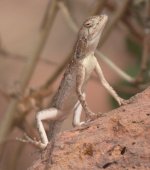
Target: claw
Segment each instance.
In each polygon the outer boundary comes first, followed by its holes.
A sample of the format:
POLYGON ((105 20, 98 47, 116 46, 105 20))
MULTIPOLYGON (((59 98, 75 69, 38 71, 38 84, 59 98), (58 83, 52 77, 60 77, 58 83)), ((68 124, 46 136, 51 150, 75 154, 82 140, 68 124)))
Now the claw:
POLYGON ((16 140, 20 141, 20 142, 24 142, 24 143, 30 143, 37 147, 41 149, 45 149, 47 145, 42 143, 41 141, 37 141, 32 139, 32 138, 28 136, 26 133, 24 133, 24 138, 18 138, 17 136, 16 140), (25 138, 25 139, 24 139, 25 138))
POLYGON ((86 122, 89 122, 94 120, 98 118, 98 115, 95 113, 91 112, 87 114, 89 115, 86 116, 86 122))
POLYGON ((127 104, 127 100, 120 98, 119 106, 120 105, 121 106, 127 104))

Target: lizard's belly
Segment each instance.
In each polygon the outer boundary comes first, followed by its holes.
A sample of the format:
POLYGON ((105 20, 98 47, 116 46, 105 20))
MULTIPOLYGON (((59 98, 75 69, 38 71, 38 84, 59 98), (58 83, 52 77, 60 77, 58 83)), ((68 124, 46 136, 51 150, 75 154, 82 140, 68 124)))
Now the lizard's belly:
POLYGON ((86 85, 86 83, 89 79, 91 75, 91 74, 93 71, 95 67, 95 61, 96 63, 95 58, 95 56, 94 55, 90 55, 84 59, 82 65, 83 63, 83 65, 85 68, 85 80, 84 81, 86 85))
MULTIPOLYGON (((72 69, 72 73, 68 74, 67 75, 63 81, 61 82, 60 87, 56 94, 54 98, 51 106, 59 109, 64 112, 69 113, 73 108, 77 102, 78 101, 78 97, 76 91, 76 71, 76 67, 74 71, 72 69)), ((82 64, 85 69, 85 74, 84 81, 82 87, 82 93, 84 92, 87 82, 90 77, 92 72, 95 67, 95 57, 91 55, 90 55, 86 57, 81 64, 82 64)))
MULTIPOLYGON (((74 84, 72 84, 72 88, 69 91, 68 95, 66 96, 65 96, 63 104, 63 110, 67 112, 69 111, 70 112, 73 108, 76 103, 77 103, 78 99, 78 97, 76 91, 76 80, 74 80, 74 84)), ((82 88, 82 94, 85 91, 86 85, 95 67, 95 57, 92 55, 88 55, 90 56, 86 57, 86 59, 84 59, 82 63, 85 69, 85 75, 84 82, 82 88)))

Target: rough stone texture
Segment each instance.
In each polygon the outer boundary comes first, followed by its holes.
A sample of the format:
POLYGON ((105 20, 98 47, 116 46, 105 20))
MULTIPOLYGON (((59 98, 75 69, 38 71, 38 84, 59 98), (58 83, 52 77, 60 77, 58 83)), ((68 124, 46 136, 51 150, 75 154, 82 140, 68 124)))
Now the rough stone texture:
POLYGON ((58 135, 56 141, 51 157, 52 163, 50 163, 50 143, 47 149, 42 152, 40 159, 34 162, 32 167, 29 168, 29 170, 43 170, 47 169, 56 170, 101 170, 105 169, 110 170, 150 170, 150 88, 149 88, 143 92, 138 94, 130 99, 125 105, 108 113, 103 114, 100 118, 90 123, 83 127, 69 131, 63 133, 58 135))

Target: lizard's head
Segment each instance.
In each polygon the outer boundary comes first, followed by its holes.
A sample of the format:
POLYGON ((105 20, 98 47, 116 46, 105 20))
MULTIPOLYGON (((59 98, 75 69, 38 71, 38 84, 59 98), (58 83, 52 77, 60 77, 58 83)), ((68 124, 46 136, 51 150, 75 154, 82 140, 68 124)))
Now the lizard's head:
POLYGON ((94 53, 95 50, 97 46, 101 35, 108 19, 109 18, 105 15, 100 15, 98 16, 93 16, 88 18, 83 24, 79 32, 78 37, 77 45, 76 50, 76 57, 78 58, 82 58, 86 55, 89 55, 90 53, 94 53))
POLYGON ((88 41, 92 40, 96 38, 97 38, 97 36, 101 35, 102 32, 105 26, 108 19, 109 18, 105 15, 100 15, 98 16, 94 16, 90 17, 83 23, 83 27, 81 28, 82 36, 83 34, 86 38, 87 36, 88 41))

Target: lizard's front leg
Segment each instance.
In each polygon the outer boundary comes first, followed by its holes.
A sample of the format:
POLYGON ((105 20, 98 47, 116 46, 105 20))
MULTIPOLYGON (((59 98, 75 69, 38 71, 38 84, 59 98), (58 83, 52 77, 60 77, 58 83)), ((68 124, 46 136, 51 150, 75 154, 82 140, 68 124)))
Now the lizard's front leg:
POLYGON ((96 58, 95 59, 95 68, 96 72, 99 77, 102 84, 107 90, 114 98, 118 103, 119 105, 123 105, 125 102, 125 100, 118 96, 118 95, 115 91, 109 84, 106 80, 99 64, 96 58))
POLYGON ((76 83, 76 92, 79 100, 85 112, 86 116, 86 120, 93 120, 97 118, 97 114, 92 112, 88 107, 87 103, 85 99, 85 97, 81 90, 84 83, 85 77, 85 68, 82 66, 80 66, 77 72, 76 83))

